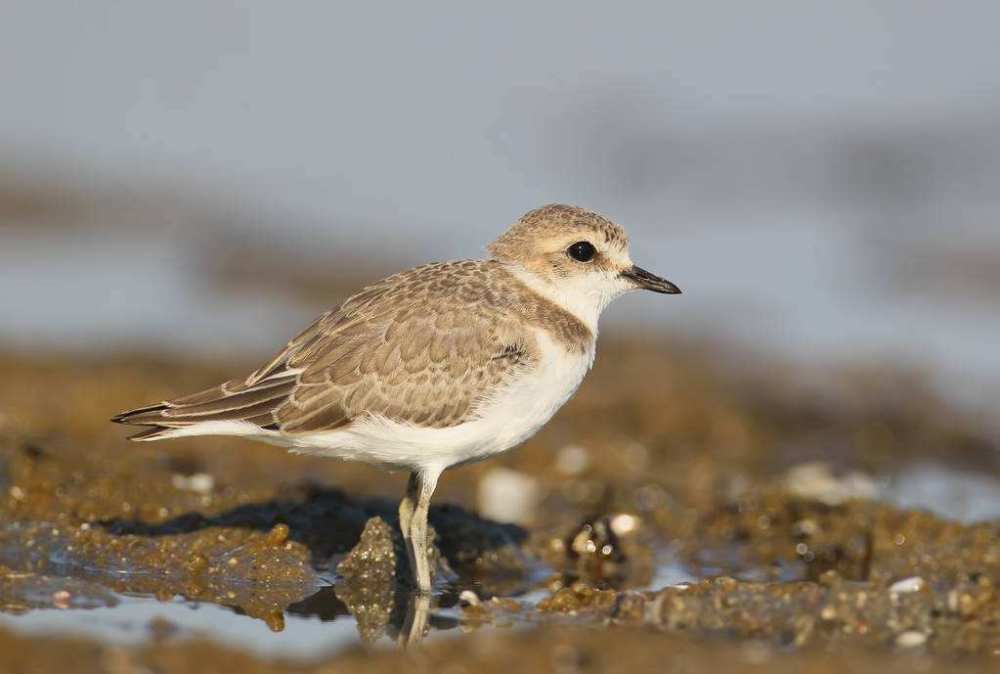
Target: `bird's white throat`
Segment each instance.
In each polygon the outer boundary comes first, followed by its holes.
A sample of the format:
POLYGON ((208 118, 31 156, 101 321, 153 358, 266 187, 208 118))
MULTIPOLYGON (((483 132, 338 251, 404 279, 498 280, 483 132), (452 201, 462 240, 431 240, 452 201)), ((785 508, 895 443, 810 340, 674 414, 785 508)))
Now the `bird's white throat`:
POLYGON ((511 273, 532 290, 571 314, 582 322, 596 338, 600 315, 612 301, 633 288, 627 281, 616 275, 596 275, 574 278, 562 278, 555 282, 544 279, 516 264, 510 267, 511 273))

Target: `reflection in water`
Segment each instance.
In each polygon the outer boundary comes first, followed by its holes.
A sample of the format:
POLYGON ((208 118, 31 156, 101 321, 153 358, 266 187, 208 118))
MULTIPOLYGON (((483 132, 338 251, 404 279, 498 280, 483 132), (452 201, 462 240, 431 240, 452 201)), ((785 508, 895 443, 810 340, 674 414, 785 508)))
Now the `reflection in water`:
MULTIPOLYGON (((173 570, 123 564, 95 569, 74 558, 67 539, 42 535, 52 524, 30 528, 32 555, 0 546, 0 561, 25 571, 7 577, 0 591, 0 626, 17 632, 43 635, 77 634, 116 644, 139 644, 162 638, 183 639, 201 635, 266 656, 296 659, 323 657, 350 645, 382 646, 389 639, 404 647, 459 626, 461 619, 456 609, 470 590, 478 597, 520 598, 520 606, 532 605, 548 595, 545 581, 552 571, 537 560, 496 573, 457 574, 443 561, 434 596, 415 593, 403 579, 409 578, 405 555, 398 554, 398 532, 376 516, 369 519, 351 552, 340 561, 334 581, 320 579, 321 585, 255 581, 234 572, 227 563, 218 572, 226 578, 207 579, 178 578, 173 570)), ((435 512, 438 523, 460 523, 473 517, 454 507, 435 512)), ((149 542, 170 534, 155 528, 124 537, 149 542)), ((195 537, 206 523, 185 520, 186 538, 195 537)), ((476 519, 481 541, 488 537, 482 531, 505 526, 476 519)), ((671 581, 683 576, 674 557, 669 558, 671 581)), ((512 622, 532 619, 530 608, 512 622)), ((219 528, 211 527, 212 539, 221 536, 219 528)), ((119 521, 108 525, 119 530, 126 525, 119 521)), ((175 521, 165 525, 172 530, 182 525, 175 521)), ((340 498, 326 492, 320 499, 340 498)), ((440 540, 446 544, 453 531, 440 540)), ((14 522, 8 528, 25 528, 14 522)), ((247 507, 237 514, 247 517, 247 507)))
MULTIPOLYGON (((397 584, 380 584, 367 590, 352 587, 350 582, 343 581, 334 585, 325 587, 303 601, 290 605, 286 610, 287 615, 318 619, 324 623, 353 617, 359 640, 365 644, 376 644, 384 635, 395 640, 404 647, 423 639, 432 627, 437 630, 447 630, 457 626, 457 621, 443 616, 433 616, 434 601, 430 595, 412 592, 397 584), (378 594, 383 596, 373 601, 369 600, 372 594, 378 594)), ((448 601, 449 593, 438 598, 438 601, 448 601)))
POLYGON ((322 655, 350 643, 374 644, 386 637, 405 645, 422 639, 432 630, 454 629, 458 620, 443 613, 457 605, 460 592, 472 588, 481 596, 524 594, 539 581, 538 563, 526 559, 518 544, 525 534, 517 528, 484 520, 458 507, 435 507, 430 518, 442 533, 436 542, 461 572, 460 560, 475 560, 476 578, 460 576, 442 557, 437 596, 414 595, 403 579, 410 578, 397 529, 384 519, 393 508, 379 499, 355 500, 337 491, 308 488, 301 498, 246 504, 211 517, 189 513, 157 524, 128 520, 107 520, 96 526, 66 527, 47 522, 13 521, 0 526, 0 564, 17 572, 0 576, 0 624, 21 632, 83 634, 113 643, 140 643, 149 639, 152 624, 169 624, 171 629, 155 631, 183 637, 202 633, 223 642, 248 645, 261 654, 303 657, 308 653, 322 655), (313 556, 314 568, 307 564, 291 541, 302 542, 313 556), (335 582, 330 583, 328 563, 338 559, 335 582), (483 566, 491 561, 499 567, 496 580, 483 566))
POLYGON ((485 520, 461 508, 444 505, 433 508, 430 516, 439 557, 438 596, 413 596, 405 580, 410 576, 395 520, 395 503, 376 498, 359 498, 306 484, 284 490, 280 498, 247 503, 211 515, 189 512, 155 523, 127 517, 70 525, 34 520, 10 520, 0 525, 0 565, 15 572, 0 575, 0 623, 22 631, 85 633, 107 641, 133 643, 149 638, 147 624, 164 619, 174 625, 169 634, 203 633, 229 643, 252 639, 257 650, 286 654, 287 643, 311 642, 292 651, 322 652, 331 637, 336 644, 381 642, 384 636, 406 644, 424 637, 431 629, 448 630, 458 624, 454 618, 434 612, 454 608, 462 591, 473 588, 479 596, 515 596, 531 590, 539 580, 539 563, 530 559, 520 546, 527 534, 518 527, 485 520), (334 622, 332 631, 315 627, 334 622))
POLYGON ((417 642, 423 639, 429 627, 430 608, 431 596, 423 593, 413 593, 407 605, 406 619, 403 624, 403 628, 399 635, 399 641, 404 647, 417 642))
MULTIPOLYGON (((454 628, 458 624, 456 620, 443 616, 433 616, 434 600, 432 596, 410 591, 397 584, 379 586, 374 591, 389 596, 389 603, 366 603, 358 600, 365 595, 346 581, 321 589, 310 597, 287 608, 286 613, 291 616, 319 618, 323 623, 353 617, 360 642, 373 645, 384 636, 395 640, 404 647, 421 640, 428 634, 431 628, 441 631, 454 628)), ((437 599, 447 602, 447 594, 437 599)))
MULTIPOLYGON (((11 613, 8 605, 0 613, 0 628, 18 633, 41 636, 74 635, 116 645, 137 645, 166 638, 176 640, 203 637, 266 657, 301 660, 325 657, 351 646, 368 643, 360 637, 361 627, 336 597, 332 587, 323 588, 311 598, 289 608, 283 625, 276 631, 264 621, 248 617, 238 610, 210 603, 192 602, 177 598, 161 602, 150 596, 118 595, 110 592, 103 602, 78 593, 83 589, 73 586, 73 605, 68 609, 59 609, 53 605, 52 596, 64 593, 65 578, 50 582, 48 592, 34 596, 35 607, 22 613, 11 613), (301 610, 302 605, 309 605, 316 613, 301 610)), ((394 616, 394 621, 386 626, 385 635, 404 646, 429 635, 430 628, 441 633, 458 625, 456 619, 435 615, 432 599, 426 596, 407 601, 394 616)))
POLYGON ((287 607, 282 621, 255 619, 238 608, 206 602, 194 602, 178 597, 163 600, 151 595, 121 594, 108 591, 98 584, 69 578, 24 574, 27 582, 21 583, 15 593, 2 592, 3 604, 0 608, 0 627, 17 633, 37 635, 77 635, 116 645, 137 645, 166 638, 181 640, 202 636, 267 657, 302 660, 325 657, 352 645, 378 646, 386 637, 404 647, 430 636, 432 632, 441 633, 454 629, 460 621, 448 612, 456 603, 454 590, 434 597, 407 592, 404 588, 389 588, 394 601, 387 608, 384 621, 363 606, 346 604, 340 597, 346 594, 336 585, 324 586, 309 597, 287 607))

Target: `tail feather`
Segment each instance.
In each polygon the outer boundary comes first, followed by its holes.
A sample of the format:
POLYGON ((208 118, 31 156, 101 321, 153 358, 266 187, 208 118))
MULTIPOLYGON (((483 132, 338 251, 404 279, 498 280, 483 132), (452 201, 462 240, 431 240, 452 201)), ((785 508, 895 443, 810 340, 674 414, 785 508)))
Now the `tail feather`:
POLYGON ((245 381, 235 380, 195 394, 138 408, 121 413, 112 418, 113 422, 130 425, 151 427, 128 439, 138 441, 148 441, 183 435, 200 434, 196 426, 204 423, 206 432, 220 429, 218 422, 242 422, 266 430, 275 430, 277 426, 276 411, 288 399, 296 385, 295 372, 282 376, 273 376, 248 387, 245 381))
POLYGON ((177 404, 162 412, 164 416, 180 418, 196 417, 211 418, 229 418, 218 416, 222 414, 240 414, 244 411, 277 400, 284 400, 291 392, 295 384, 294 379, 280 382, 267 384, 246 390, 229 394, 222 393, 222 396, 210 401, 191 404, 177 404))
POLYGON ((176 429, 174 429, 163 427, 151 427, 128 437, 128 440, 137 442, 158 440, 169 436, 167 435, 176 429))
POLYGON ((166 402, 157 404, 145 406, 131 410, 125 411, 118 414, 111 418, 111 421, 115 423, 137 425, 143 425, 143 420, 144 415, 157 413, 168 408, 166 402))

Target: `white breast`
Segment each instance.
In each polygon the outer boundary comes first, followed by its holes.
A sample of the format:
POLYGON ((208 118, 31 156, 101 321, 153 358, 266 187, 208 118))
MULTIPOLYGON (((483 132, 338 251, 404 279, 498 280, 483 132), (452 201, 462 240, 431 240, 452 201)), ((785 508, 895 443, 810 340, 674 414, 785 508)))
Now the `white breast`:
POLYGON ((538 431, 576 391, 594 360, 594 343, 583 353, 569 352, 542 330, 538 330, 539 360, 537 366, 515 380, 499 393, 482 405, 478 419, 445 429, 421 428, 379 417, 352 424, 349 428, 297 438, 293 451, 423 470, 441 470, 457 464, 480 460, 515 447, 538 431))

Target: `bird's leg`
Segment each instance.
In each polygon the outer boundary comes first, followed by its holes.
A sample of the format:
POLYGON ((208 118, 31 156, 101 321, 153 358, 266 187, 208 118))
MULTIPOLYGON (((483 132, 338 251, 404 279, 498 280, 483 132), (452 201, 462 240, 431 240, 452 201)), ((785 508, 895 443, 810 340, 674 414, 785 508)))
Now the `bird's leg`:
POLYGON ((399 521, 401 533, 405 544, 409 550, 409 540, 410 524, 417 499, 419 475, 415 472, 412 472, 409 477, 405 493, 399 505, 399 521))
POLYGON ((422 594, 431 594, 431 576, 427 545, 427 520, 430 502, 440 471, 429 471, 427 472, 414 472, 415 480, 411 479, 415 484, 416 497, 409 523, 407 539, 407 547, 417 591, 422 594))
POLYGON ((399 641, 404 648, 419 642, 425 635, 429 624, 431 596, 429 594, 415 593, 409 597, 406 615, 399 636, 399 641))

